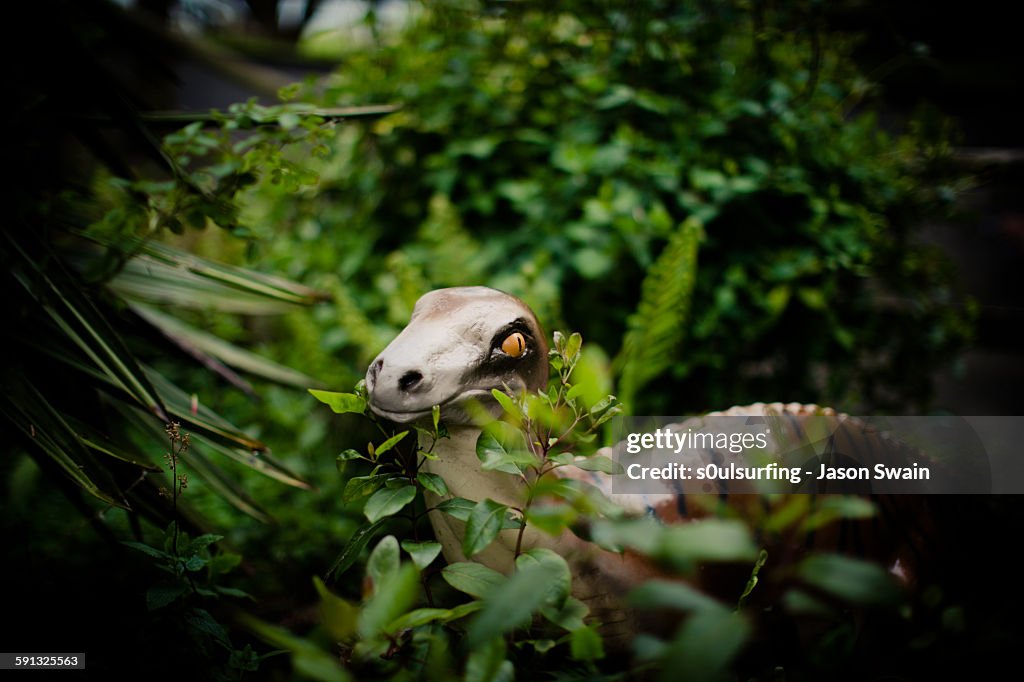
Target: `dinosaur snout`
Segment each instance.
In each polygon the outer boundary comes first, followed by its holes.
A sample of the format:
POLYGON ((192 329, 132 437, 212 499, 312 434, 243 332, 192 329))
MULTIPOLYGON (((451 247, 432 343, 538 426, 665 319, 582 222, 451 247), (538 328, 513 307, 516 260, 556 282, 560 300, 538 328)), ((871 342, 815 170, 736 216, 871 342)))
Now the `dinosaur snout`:
POLYGON ((366 376, 366 385, 369 392, 386 401, 390 398, 399 398, 403 396, 426 392, 431 388, 434 382, 429 378, 427 369, 418 367, 395 367, 390 364, 386 364, 384 358, 378 358, 369 367, 366 376))

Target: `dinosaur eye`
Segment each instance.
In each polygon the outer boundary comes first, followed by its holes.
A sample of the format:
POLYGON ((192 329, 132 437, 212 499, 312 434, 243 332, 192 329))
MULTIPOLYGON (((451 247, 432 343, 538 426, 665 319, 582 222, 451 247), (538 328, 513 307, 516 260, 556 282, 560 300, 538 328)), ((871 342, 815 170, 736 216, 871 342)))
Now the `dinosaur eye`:
POLYGON ((521 332, 514 332, 506 337, 501 344, 501 350, 506 354, 512 357, 519 357, 525 352, 526 348, 525 338, 521 332))

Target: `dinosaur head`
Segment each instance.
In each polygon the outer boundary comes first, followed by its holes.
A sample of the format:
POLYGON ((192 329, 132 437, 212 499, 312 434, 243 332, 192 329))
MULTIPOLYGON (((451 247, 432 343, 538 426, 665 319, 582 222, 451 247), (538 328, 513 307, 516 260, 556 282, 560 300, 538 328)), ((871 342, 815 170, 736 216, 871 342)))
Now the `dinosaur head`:
POLYGON ((409 324, 372 362, 365 376, 370 409, 377 415, 396 422, 406 423, 429 416, 434 405, 441 406, 442 418, 449 424, 468 424, 472 421, 465 408, 468 401, 474 400, 496 413, 499 409, 490 390, 533 391, 546 386, 548 371, 548 351, 543 332, 533 312, 518 298, 487 287, 457 287, 428 292, 416 302, 409 324))

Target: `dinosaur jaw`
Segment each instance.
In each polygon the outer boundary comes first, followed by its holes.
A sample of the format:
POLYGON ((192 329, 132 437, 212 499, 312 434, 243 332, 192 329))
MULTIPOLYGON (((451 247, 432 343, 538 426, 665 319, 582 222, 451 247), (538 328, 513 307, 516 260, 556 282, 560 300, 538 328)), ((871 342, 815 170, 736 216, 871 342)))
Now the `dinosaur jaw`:
MULTIPOLYGON (((497 405, 489 389, 480 388, 467 390, 445 400, 439 402, 441 420, 447 424, 458 425, 467 425, 476 424, 478 420, 473 418, 476 414, 481 417, 494 418, 497 405)), ((433 405, 419 408, 396 410, 390 410, 376 404, 371 393, 369 404, 371 411, 377 416, 396 423, 405 424, 421 421, 430 421, 432 413, 433 405)))

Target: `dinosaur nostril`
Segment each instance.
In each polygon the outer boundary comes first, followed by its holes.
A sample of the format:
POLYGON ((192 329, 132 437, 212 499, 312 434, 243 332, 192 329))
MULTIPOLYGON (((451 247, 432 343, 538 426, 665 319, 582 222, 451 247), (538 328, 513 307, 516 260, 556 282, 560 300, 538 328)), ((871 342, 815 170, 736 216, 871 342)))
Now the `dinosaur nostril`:
POLYGON ((417 371, 408 371, 398 381, 400 390, 407 392, 415 388, 423 380, 423 375, 417 371))
POLYGON ((371 390, 377 379, 379 373, 383 366, 383 359, 376 359, 371 365, 368 370, 367 381, 371 390))

